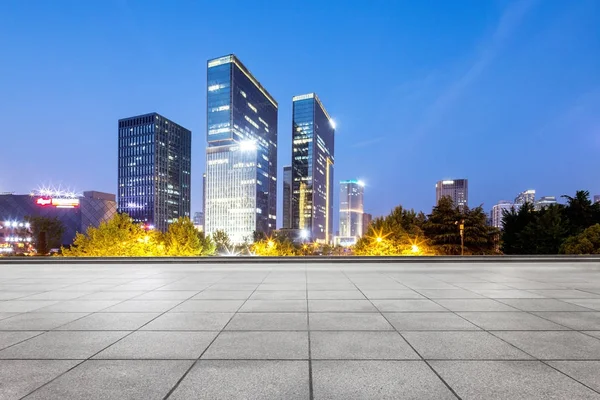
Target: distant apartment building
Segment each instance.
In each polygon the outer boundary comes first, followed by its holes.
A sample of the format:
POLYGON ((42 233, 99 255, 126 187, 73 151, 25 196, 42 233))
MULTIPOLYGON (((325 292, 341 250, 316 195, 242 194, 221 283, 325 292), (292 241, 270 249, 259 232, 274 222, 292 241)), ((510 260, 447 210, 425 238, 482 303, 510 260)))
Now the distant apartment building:
POLYGON ((207 128, 205 208, 205 230, 207 234, 213 234, 219 230, 225 231, 234 245, 247 241, 252 242, 254 232, 262 232, 268 235, 276 229, 277 187, 277 139, 278 105, 275 100, 234 54, 210 60, 207 65, 207 128))
POLYGON ((292 166, 284 166, 283 171, 283 208, 282 206, 283 214, 283 223, 282 225, 283 229, 292 229, 292 166))
POLYGON ((364 192, 364 185, 361 181, 355 180, 346 180, 340 182, 340 186, 339 227, 340 231, 339 235, 343 237, 352 237, 359 238, 363 236, 364 192))
POLYGON ((518 209, 520 206, 520 204, 515 204, 509 201, 501 200, 497 204, 493 206, 490 214, 491 220, 491 226, 495 227, 499 229, 503 229, 503 215, 504 211, 509 211, 514 208, 514 209, 518 209))
POLYGON ((126 213, 136 222, 142 223, 164 232, 169 224, 182 217, 190 217, 191 155, 191 131, 156 113, 151 113, 118 120, 118 190, 117 199, 119 212, 126 213))
POLYGON ((455 205, 460 209, 462 209, 468 205, 468 179, 455 179, 453 180, 444 180, 436 182, 436 205, 442 197, 450 197, 455 205))
POLYGON ((522 192, 517 195, 514 201, 514 204, 521 205, 527 202, 528 203, 533 205, 535 203, 535 199, 536 191, 533 189, 529 189, 522 192))
POLYGON ((310 93, 293 97, 292 128, 292 228, 307 232, 309 240, 324 243, 331 243, 333 236, 333 197, 334 179, 333 174, 334 168, 334 143, 335 125, 316 93, 310 93))
POLYGON ((600 195, 594 195, 594 203, 600 203, 600 195))
POLYGON ((542 196, 544 197, 540 197, 540 199, 535 202, 534 205, 535 210, 540 210, 551 205, 557 204, 557 201, 555 196, 542 196))

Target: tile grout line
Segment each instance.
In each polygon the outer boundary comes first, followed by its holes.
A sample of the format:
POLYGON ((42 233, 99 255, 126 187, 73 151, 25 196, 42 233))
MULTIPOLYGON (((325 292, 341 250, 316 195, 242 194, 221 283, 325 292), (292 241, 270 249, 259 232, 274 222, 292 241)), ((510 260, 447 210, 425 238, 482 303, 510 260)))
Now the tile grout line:
MULTIPOLYGON (((428 367, 438 378, 457 399, 462 400, 462 399, 458 394, 424 358, 406 339, 396 328, 375 305, 370 299, 365 296, 365 297, 378 312, 393 329, 404 341, 417 355, 428 367)), ((361 293, 364 297, 364 294, 360 288, 349 278, 345 272, 343 272, 346 277, 350 280, 361 293)), ((398 281, 392 278, 395 281, 399 283, 398 281)))
MULTIPOLYGON (((225 330, 229 324, 248 300, 256 291, 265 280, 271 273, 273 271, 269 271, 248 297, 238 308, 236 312, 234 312, 228 321, 217 334, 213 339, 206 347, 198 357, 177 381, 175 384, 167 393, 163 398, 163 400, 167 400, 176 390, 191 371, 199 362, 201 358, 208 350, 217 339, 225 330)), ((220 281, 226 278, 230 274, 224 276, 220 281)))

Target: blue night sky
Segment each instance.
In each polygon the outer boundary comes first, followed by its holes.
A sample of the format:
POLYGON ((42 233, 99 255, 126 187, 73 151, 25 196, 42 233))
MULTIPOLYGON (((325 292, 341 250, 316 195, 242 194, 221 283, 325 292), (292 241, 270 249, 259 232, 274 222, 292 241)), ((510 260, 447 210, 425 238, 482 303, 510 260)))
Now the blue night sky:
POLYGON ((471 207, 483 203, 486 211, 500 199, 513 199, 517 192, 533 187, 539 196, 573 194, 577 188, 600 194, 600 2, 596 0, 359 1, 313 0, 292 2, 286 1, 44 1, 7 0, 0 2, 0 94, 1 136, 0 191, 23 193, 42 185, 57 184, 80 191, 93 189, 115 193, 117 176, 117 119, 155 111, 192 130, 192 212, 200 210, 206 129, 206 60, 234 52, 279 102, 279 177, 291 158, 291 96, 316 91, 337 124, 335 156, 335 180, 359 178, 366 182, 365 210, 379 216, 398 204, 429 212, 435 200, 435 181, 446 178, 469 178, 471 207))

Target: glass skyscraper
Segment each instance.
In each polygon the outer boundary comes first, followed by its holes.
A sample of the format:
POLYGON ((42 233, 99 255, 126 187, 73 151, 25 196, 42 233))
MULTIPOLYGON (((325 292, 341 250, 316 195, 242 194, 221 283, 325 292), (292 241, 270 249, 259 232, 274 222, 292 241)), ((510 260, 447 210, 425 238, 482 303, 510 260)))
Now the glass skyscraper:
POLYGON ((462 211, 468 204, 468 179, 455 179, 453 180, 448 180, 438 181, 436 184, 436 205, 442 197, 450 197, 455 205, 462 211))
POLYGON ((340 231, 340 236, 345 237, 352 237, 359 238, 363 236, 364 231, 363 224, 364 202, 364 185, 361 181, 353 180, 340 181, 340 223, 339 227, 340 231))
POLYGON ((285 166, 283 169, 283 208, 282 206, 283 214, 283 229, 291 229, 292 225, 292 186, 292 166, 285 166))
POLYGON ((276 227, 277 185, 277 130, 278 106, 275 100, 240 61, 234 54, 207 61, 207 145, 205 211, 205 230, 209 235, 220 229, 227 233, 232 243, 252 242, 254 231, 270 234, 276 227))
POLYGON ((191 131, 156 113, 151 113, 124 119, 118 121, 118 143, 119 147, 118 168, 118 210, 131 216, 135 221, 165 232, 169 224, 182 217, 190 217, 191 148, 191 131))
POLYGON ((334 138, 335 128, 334 123, 316 94, 311 93, 293 97, 292 154, 292 228, 306 231, 310 240, 331 243, 333 232, 333 194, 334 138))

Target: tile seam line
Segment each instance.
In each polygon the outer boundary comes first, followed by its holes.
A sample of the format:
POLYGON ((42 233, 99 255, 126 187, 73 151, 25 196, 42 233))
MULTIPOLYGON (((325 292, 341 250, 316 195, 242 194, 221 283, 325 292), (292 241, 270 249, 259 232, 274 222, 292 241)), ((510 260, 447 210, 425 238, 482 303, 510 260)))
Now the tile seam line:
MULTIPOLYGON (((370 303, 379 311, 379 315, 381 315, 385 320, 402 339, 417 355, 437 377, 445 386, 457 399, 462 400, 462 399, 458 394, 441 376, 419 352, 408 341, 385 316, 375 305, 371 300, 367 298, 370 303)), ((361 293, 366 297, 362 291, 348 276, 344 271, 341 272, 350 280, 361 293)), ((402 283, 393 278, 391 279, 401 284, 402 283)), ((379 272, 380 275, 386 276, 384 273, 379 272)))
MULTIPOLYGON (((238 312, 244 305, 257 289, 267 278, 272 272, 270 269, 264 276, 262 280, 256 287, 252 292, 248 298, 244 300, 240 306, 238 307, 237 311, 233 313, 227 322, 208 345, 206 347, 202 353, 193 361, 191 365, 177 381, 171 389, 167 393, 163 398, 163 400, 167 400, 177 389, 184 380, 189 374, 196 365, 198 364, 202 357, 204 355, 230 323, 238 312)), ((223 277, 219 282, 229 276, 230 274, 223 277)))

